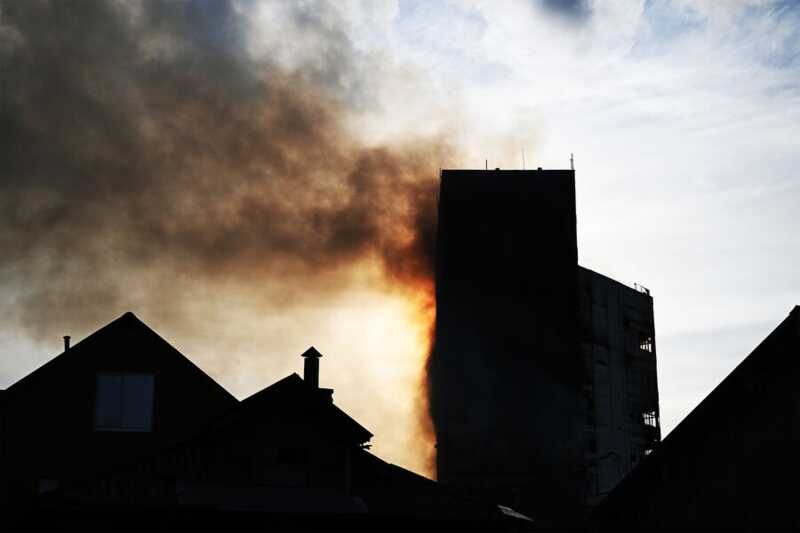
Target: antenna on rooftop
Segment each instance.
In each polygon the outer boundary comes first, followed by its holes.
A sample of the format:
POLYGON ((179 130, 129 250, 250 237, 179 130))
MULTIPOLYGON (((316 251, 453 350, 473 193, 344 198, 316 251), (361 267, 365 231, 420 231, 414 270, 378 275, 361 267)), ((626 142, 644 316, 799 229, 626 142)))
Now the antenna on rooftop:
POLYGON ((522 170, 525 170, 525 153, 524 148, 520 151, 522 151, 522 170))
POLYGON ((485 170, 488 171, 488 159, 486 159, 485 162, 485 170))
POLYGON ((571 170, 575 171, 574 164, 574 155, 572 152, 570 155, 570 164, 571 170))

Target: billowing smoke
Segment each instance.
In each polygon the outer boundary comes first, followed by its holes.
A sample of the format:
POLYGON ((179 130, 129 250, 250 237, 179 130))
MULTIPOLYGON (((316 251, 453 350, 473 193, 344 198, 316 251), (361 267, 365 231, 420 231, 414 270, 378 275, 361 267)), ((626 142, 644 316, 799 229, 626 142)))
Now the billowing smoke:
MULTIPOLYGON (((221 1, 128 3, 108 1, 53 2, 32 0, 0 2, 0 277, 5 328, 18 327, 34 338, 56 339, 70 328, 97 328, 128 308, 167 323, 179 323, 183 315, 230 290, 263 292, 263 316, 274 316, 333 297, 364 278, 389 290, 412 294, 417 306, 429 305, 438 167, 447 165, 451 150, 441 139, 401 139, 389 146, 375 146, 352 129, 349 116, 361 106, 371 106, 369 66, 358 58, 321 3, 281 3, 281 9, 295 30, 285 38, 257 39, 250 18, 254 5, 221 1), (315 53, 302 61, 285 61, 299 40, 313 37, 315 53), (374 265, 379 275, 366 275, 364 265, 374 265)), ((219 362, 222 373, 236 371, 219 362)), ((242 317, 231 310, 231 321, 242 317)))
POLYGON ((584 22, 590 17, 592 10, 589 0, 540 0, 539 2, 544 8, 552 13, 564 17, 569 20, 576 22, 584 22))

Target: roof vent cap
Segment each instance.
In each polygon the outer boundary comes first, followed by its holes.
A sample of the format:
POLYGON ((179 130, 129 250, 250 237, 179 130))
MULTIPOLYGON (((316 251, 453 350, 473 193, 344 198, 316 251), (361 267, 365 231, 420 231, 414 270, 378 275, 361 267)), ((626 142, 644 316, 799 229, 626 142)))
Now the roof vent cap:
POLYGON ((308 386, 314 389, 319 389, 319 360, 323 355, 312 346, 301 355, 304 359, 304 374, 303 378, 308 386))

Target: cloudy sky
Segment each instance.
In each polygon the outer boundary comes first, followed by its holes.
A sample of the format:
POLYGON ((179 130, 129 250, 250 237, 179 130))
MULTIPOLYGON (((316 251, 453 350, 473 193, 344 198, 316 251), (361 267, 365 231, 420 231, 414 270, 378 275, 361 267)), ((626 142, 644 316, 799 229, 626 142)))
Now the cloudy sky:
POLYGON ((575 153, 580 264, 628 284, 641 283, 654 295, 663 429, 671 430, 800 300, 800 233, 796 213, 800 204, 800 4, 765 0, 577 1, 541 0, 338 0, 330 2, 0 2, 0 246, 0 386, 7 386, 58 352, 63 333, 79 339, 130 309, 241 398, 302 367, 298 355, 313 343, 323 352, 321 381, 336 389, 337 402, 376 433, 375 451, 394 462, 428 473, 421 385, 430 316, 430 237, 438 168, 521 167, 524 150, 527 167, 566 168, 575 153))
POLYGON ((800 175, 800 3, 755 1, 479 1, 422 1, 348 6, 342 10, 352 23, 351 40, 368 54, 380 50, 395 62, 422 73, 414 83, 389 91, 385 109, 394 118, 385 126, 441 127, 465 146, 459 166, 480 168, 488 158, 490 167, 519 168, 524 149, 528 167, 568 168, 570 152, 576 156, 580 264, 629 284, 641 283, 654 295, 663 429, 668 432, 800 302, 800 218, 800 175), (461 123, 447 131, 455 114, 461 123))

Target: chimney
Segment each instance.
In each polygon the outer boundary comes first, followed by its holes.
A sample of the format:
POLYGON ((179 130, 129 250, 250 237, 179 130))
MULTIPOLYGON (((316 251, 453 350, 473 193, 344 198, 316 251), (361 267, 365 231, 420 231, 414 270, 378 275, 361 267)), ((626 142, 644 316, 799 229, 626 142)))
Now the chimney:
POLYGON ((70 341, 71 337, 68 335, 67 335, 63 337, 64 345, 64 351, 65 351, 69 350, 70 346, 70 341))
POLYGON ((319 359, 322 355, 312 346, 301 355, 304 359, 304 374, 303 379, 310 388, 317 389, 319 388, 319 359))

